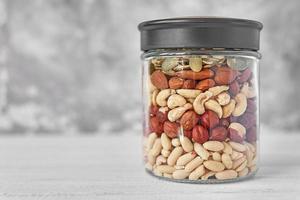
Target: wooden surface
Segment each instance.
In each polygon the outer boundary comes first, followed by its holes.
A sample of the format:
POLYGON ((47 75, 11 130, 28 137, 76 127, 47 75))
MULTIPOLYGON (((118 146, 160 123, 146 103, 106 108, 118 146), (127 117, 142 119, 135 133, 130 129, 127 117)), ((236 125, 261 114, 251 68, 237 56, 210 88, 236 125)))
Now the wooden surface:
POLYGON ((300 199, 300 134, 284 134, 267 132, 261 138, 261 167, 256 177, 246 181, 225 184, 201 185, 177 183, 159 180, 145 173, 142 165, 141 142, 141 136, 126 134, 119 136, 115 135, 111 136, 106 135, 71 137, 63 137, 59 136, 51 137, 0 137, 0 200, 13 199, 29 200, 44 199, 64 200, 69 199, 75 200, 82 199, 86 200, 93 199, 173 199, 214 199, 230 200, 239 199, 300 199))

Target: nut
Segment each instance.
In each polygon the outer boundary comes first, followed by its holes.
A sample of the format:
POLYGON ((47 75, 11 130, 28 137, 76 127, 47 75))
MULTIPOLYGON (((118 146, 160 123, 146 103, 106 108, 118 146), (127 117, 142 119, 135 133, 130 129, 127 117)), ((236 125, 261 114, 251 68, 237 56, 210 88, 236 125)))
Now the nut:
POLYGON ((183 129, 186 130, 192 130, 194 126, 198 123, 199 119, 199 116, 193 111, 188 111, 186 112, 182 115, 182 116, 180 120, 180 123, 183 129))
POLYGON ((175 147, 169 156, 167 160, 167 164, 171 166, 174 166, 179 157, 183 154, 183 150, 182 147, 176 147, 176 149, 175 147))
POLYGON ((224 164, 227 169, 232 169, 233 163, 231 159, 231 156, 228 154, 224 153, 223 155, 222 153, 222 159, 221 157, 222 161, 223 165, 224 164))
POLYGON ((173 138, 171 142, 174 147, 180 146, 181 144, 179 138, 174 138, 174 140, 173 138))
POLYGON ((239 118, 239 122, 247 129, 248 129, 256 125, 256 118, 255 114, 246 112, 247 113, 245 113, 239 118))
POLYGON ((239 142, 239 143, 243 142, 244 139, 246 134, 246 130, 244 126, 243 125, 239 123, 234 122, 230 124, 228 128, 229 134, 230 139, 235 142, 239 142))
POLYGON ((208 141, 204 143, 203 146, 204 148, 210 151, 215 151, 213 152, 222 151, 224 148, 224 146, 222 142, 216 141, 208 141))
POLYGON ((166 72, 171 70, 176 66, 178 65, 178 58, 172 57, 167 57, 169 58, 164 58, 166 59, 162 62, 161 67, 162 65, 162 70, 166 72))
POLYGON ((168 99, 167 104, 167 106, 171 109, 182 106, 185 104, 186 104, 186 102, 185 98, 180 95, 176 94, 172 94, 168 99))
POLYGON ((227 105, 230 101, 230 95, 228 93, 224 92, 220 93, 219 95, 217 95, 216 99, 218 103, 222 106, 223 106, 227 105))
POLYGON ((242 144, 234 142, 229 142, 230 146, 235 150, 239 152, 245 152, 246 150, 246 146, 242 144))
POLYGON ((168 150, 162 149, 161 154, 163 156, 167 158, 167 156, 168 158, 171 152, 168 150))
POLYGON ((198 90, 204 91, 214 86, 215 85, 215 81, 212 79, 206 79, 201 81, 196 85, 195 89, 200 89, 198 90))
POLYGON ((157 105, 156 100, 157 94, 158 96, 159 91, 160 90, 156 89, 152 92, 151 97, 151 102, 155 107, 157 105))
POLYGON ((146 151, 148 151, 152 148, 155 141, 157 137, 157 135, 154 131, 153 133, 149 134, 147 140, 146 147, 146 151))
POLYGON ((168 150, 172 149, 171 148, 171 141, 168 136, 164 133, 161 135, 161 141, 163 148, 163 149, 168 150))
POLYGON ((177 72, 176 71, 176 76, 180 78, 186 79, 197 80, 201 80, 210 78, 214 76, 214 72, 212 70, 208 69, 205 69, 199 72, 195 72, 191 70, 185 70, 177 72))
POLYGON ((184 83, 184 79, 183 79, 176 77, 172 77, 169 81, 169 87, 172 89, 177 89, 182 88, 182 87, 184 83))
POLYGON ((199 94, 194 101, 193 104, 194 109, 197 114, 203 114, 205 111, 204 103, 209 100, 210 97, 212 97, 212 93, 208 91, 205 92, 200 94, 199 94))
POLYGON ((200 144, 198 143, 194 143, 194 149, 197 154, 202 158, 200 159, 207 160, 208 160, 209 156, 209 152, 200 144))
POLYGON ((192 140, 192 130, 183 130, 183 135, 191 140, 192 140))
POLYGON ((206 142, 209 138, 209 135, 207 129, 206 130, 203 126, 199 125, 196 125, 193 129, 192 133, 192 137, 195 142, 202 144, 206 142))
POLYGON ((220 85, 229 84, 236 79, 237 75, 237 71, 229 68, 227 67, 218 67, 217 71, 216 72, 215 78, 215 82, 220 85))
POLYGON ((165 165, 158 165, 160 166, 156 166, 158 167, 156 168, 159 172, 164 173, 172 173, 176 170, 175 169, 173 166, 165 165))
POLYGON ((201 176, 201 180, 208 180, 209 178, 214 176, 215 174, 215 172, 210 171, 205 174, 201 176))
POLYGON ((184 170, 178 170, 174 171, 173 175, 172 175, 174 179, 183 179, 187 178, 190 174, 190 173, 184 170))
POLYGON ((209 100, 204 103, 205 108, 213 111, 217 114, 219 118, 222 118, 223 112, 222 108, 218 102, 212 99, 209 100))
POLYGON ((252 98, 256 96, 256 92, 254 88, 249 86, 249 84, 250 83, 246 82, 243 84, 242 90, 241 88, 241 93, 246 94, 244 95, 248 98, 252 98))
POLYGON ((179 157, 176 163, 176 165, 180 166, 184 166, 191 161, 196 157, 196 154, 192 152, 189 152, 179 157))
POLYGON ((185 171, 190 172, 191 172, 198 167, 203 163, 203 160, 198 156, 196 157, 185 166, 185 171))
POLYGON ((246 139, 248 142, 252 142, 251 143, 256 141, 257 139, 256 128, 257 130, 256 126, 254 127, 252 127, 247 130, 246 139))
POLYGON ((153 85, 159 89, 166 89, 170 86, 168 86, 168 82, 167 78, 164 73, 159 70, 157 70, 152 73, 150 78, 153 85))
POLYGON ((171 94, 175 94, 175 90, 169 89, 164 89, 166 90, 162 90, 157 94, 156 99, 156 103, 160 106, 162 107, 167 106, 167 99, 171 94))
POLYGON ((226 128, 225 128, 221 126, 220 126, 218 127, 217 127, 211 130, 210 136, 210 140, 219 141, 224 141, 227 137, 228 132, 227 132, 226 128))
POLYGON ((239 172, 238 171, 238 176, 241 177, 243 177, 247 175, 249 171, 249 169, 248 168, 244 168, 244 170, 243 170, 239 172))
POLYGON ((213 152, 212 155, 213 160, 217 161, 221 161, 221 157, 220 153, 216 152, 213 152))
POLYGON ((182 147, 185 152, 189 152, 193 151, 193 145, 191 141, 186 137, 182 137, 180 140, 182 147))
POLYGON ((239 83, 243 83, 247 81, 248 81, 252 74, 252 72, 250 68, 246 68, 248 69, 245 69, 242 73, 237 79, 239 83))
POLYGON ((178 124, 174 122, 167 121, 165 122, 164 122, 163 126, 163 130, 164 132, 168 137, 173 138, 177 137, 179 126, 178 124))
POLYGON ((202 176, 204 175, 206 171, 205 172, 205 168, 204 165, 201 165, 195 169, 189 176, 189 180, 197 180, 202 176))
POLYGON ((228 90, 229 88, 229 87, 225 85, 220 85, 222 86, 217 86, 209 88, 208 91, 209 91, 214 95, 212 96, 216 96, 221 93, 228 90))
POLYGON ((150 132, 154 132, 160 136, 160 135, 163 131, 163 127, 162 123, 160 123, 157 117, 151 117, 150 119, 149 126, 150 132))
POLYGON ((230 116, 234 110, 235 109, 236 101, 233 99, 231 99, 229 103, 227 105, 223 106, 223 118, 226 118, 230 116))
POLYGON ((156 163, 154 163, 158 166, 166 163, 166 158, 161 155, 159 155, 156 159, 156 163))
POLYGON ((153 156, 155 157, 159 155, 162 149, 161 140, 160 138, 157 138, 154 143, 152 148, 149 153, 153 156))
POLYGON ((192 70, 192 71, 196 72, 200 72, 202 68, 202 61, 201 57, 190 57, 189 60, 189 65, 192 70))
POLYGON ((240 91, 240 87, 237 81, 234 81, 230 84, 229 88, 229 92, 232 96, 236 96, 239 92, 240 91))
POLYGON ((196 82, 193 80, 185 80, 183 84, 182 89, 194 89, 196 85, 196 82))
POLYGON ((150 116, 155 116, 159 109, 159 107, 155 105, 151 105, 149 109, 149 112, 150 116))
POLYGON ((156 114, 157 119, 158 117, 159 122, 163 123, 164 122, 167 120, 168 108, 166 107, 160 107, 156 114))
POLYGON ((218 180, 225 180, 237 178, 238 174, 236 171, 232 170, 224 170, 224 171, 216 173, 215 176, 218 180))
POLYGON ((175 91, 178 92, 176 93, 186 98, 196 98, 201 92, 200 90, 190 89, 179 89, 175 91))
POLYGON ((223 152, 230 155, 233 153, 232 147, 227 143, 225 142, 223 142, 224 147, 223 152))
POLYGON ((247 100, 246 96, 242 93, 240 93, 236 95, 235 99, 236 103, 234 111, 232 113, 233 116, 240 116, 246 111, 247 105, 247 100))
POLYGON ((207 160, 209 161, 204 161, 203 163, 205 167, 206 168, 214 172, 220 172, 224 170, 225 168, 225 167, 221 162, 212 160, 207 160))
POLYGON ((192 108, 192 104, 188 103, 186 103, 186 104, 180 107, 175 108, 169 111, 168 114, 168 119, 172 122, 176 121, 178 119, 188 110, 192 108))
POLYGON ((205 128, 210 129, 211 129, 217 126, 218 125, 220 120, 219 120, 218 116, 215 112, 208 110, 202 115, 201 115, 200 119, 201 123, 205 128))

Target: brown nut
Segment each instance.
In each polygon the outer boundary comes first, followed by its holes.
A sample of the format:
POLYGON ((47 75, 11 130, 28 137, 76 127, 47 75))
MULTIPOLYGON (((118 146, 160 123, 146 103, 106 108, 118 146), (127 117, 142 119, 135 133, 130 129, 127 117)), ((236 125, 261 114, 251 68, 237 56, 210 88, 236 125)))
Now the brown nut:
POLYGON ((157 111, 156 116, 159 122, 163 123, 164 122, 167 120, 168 110, 169 109, 164 109, 167 107, 162 107, 157 111))
POLYGON ((194 126, 198 123, 199 120, 199 116, 193 111, 188 111, 184 113, 180 120, 180 123, 183 129, 186 130, 192 130, 194 126))
POLYGON ((194 89, 196 85, 196 82, 193 80, 185 80, 182 86, 182 89, 194 89))
POLYGON ((247 129, 248 129, 256 125, 256 118, 255 114, 251 113, 246 113, 248 112, 244 113, 240 118, 239 116, 239 122, 247 129))
POLYGON ((206 130, 203 126, 197 125, 193 128, 192 135, 192 137, 194 141, 201 144, 205 143, 209 139, 209 135, 207 129, 206 130))
POLYGON ((233 81, 229 86, 229 93, 233 96, 235 96, 239 93, 240 89, 239 83, 237 81, 233 81))
POLYGON ((176 76, 180 78, 186 79, 197 80, 202 80, 210 78, 214 76, 214 72, 212 70, 208 69, 205 69, 199 72, 195 72, 191 70, 185 70, 177 72, 176 71, 176 76))
POLYGON ((150 78, 153 85, 158 88, 161 89, 166 89, 170 86, 168 86, 168 82, 167 78, 164 73, 159 70, 157 70, 152 73, 150 78))
POLYGON ((157 133, 158 136, 160 136, 160 135, 163 131, 163 127, 162 123, 160 123, 157 117, 151 117, 150 120, 149 124, 150 132, 153 132, 157 133))
POLYGON ((206 79, 201 81, 196 85, 195 89, 198 89, 204 91, 214 86, 215 85, 215 81, 212 79, 206 79))
POLYGON ((200 117, 201 123, 205 128, 210 129, 214 128, 215 127, 219 124, 219 119, 216 113, 212 111, 208 110, 200 117))
POLYGON ((243 83, 247 81, 248 81, 252 74, 252 72, 250 68, 246 68, 248 69, 245 69, 242 73, 237 79, 237 80, 239 83, 243 83))
POLYGON ((182 88, 182 87, 184 83, 184 79, 183 79, 176 77, 172 77, 169 81, 169 87, 172 89, 178 89, 182 88))
POLYGON ((218 67, 217 71, 216 72, 215 78, 215 82, 220 85, 229 84, 236 79, 237 75, 237 71, 232 69, 228 67, 218 67))
POLYGON ((177 137, 179 128, 179 125, 175 122, 165 121, 163 125, 163 130, 166 135, 171 138, 173 138, 177 137))
POLYGON ((210 137, 209 139, 211 140, 218 141, 225 141, 225 140, 227 137, 228 132, 227 129, 221 126, 220 126, 218 127, 217 127, 211 130, 210 137))
POLYGON ((247 129, 246 138, 247 141, 251 143, 256 141, 257 140, 257 136, 256 129, 258 128, 254 127, 250 127, 252 128, 247 129))

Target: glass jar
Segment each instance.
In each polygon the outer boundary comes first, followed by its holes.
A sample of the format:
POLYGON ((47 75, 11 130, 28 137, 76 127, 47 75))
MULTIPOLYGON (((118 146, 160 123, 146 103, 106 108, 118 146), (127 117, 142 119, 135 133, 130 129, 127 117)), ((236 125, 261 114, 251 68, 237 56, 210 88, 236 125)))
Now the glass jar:
POLYGON ((143 67, 144 141, 143 149, 146 171, 155 176, 174 181, 200 183, 214 183, 241 180, 252 176, 257 172, 259 153, 258 147, 259 123, 259 107, 258 62, 260 58, 259 49, 259 37, 262 24, 258 22, 249 20, 226 18, 175 18, 143 22, 138 26, 141 33, 141 43, 143 67))

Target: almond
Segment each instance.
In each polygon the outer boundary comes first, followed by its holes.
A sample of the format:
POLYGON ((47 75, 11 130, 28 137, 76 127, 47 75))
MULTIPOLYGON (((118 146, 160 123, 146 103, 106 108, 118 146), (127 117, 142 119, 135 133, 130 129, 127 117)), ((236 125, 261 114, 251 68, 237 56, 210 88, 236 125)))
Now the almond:
POLYGON ((167 78, 164 73, 159 70, 157 70, 152 73, 150 78, 153 85, 159 89, 167 89, 168 87, 168 82, 167 78))
POLYGON ((182 86, 182 89, 194 89, 196 84, 197 83, 193 80, 185 80, 182 86))
POLYGON ((184 83, 184 79, 183 79, 176 77, 172 77, 169 81, 169 87, 172 89, 178 89, 182 88, 182 87, 184 83))
POLYGON ((221 126, 215 128, 211 131, 210 136, 210 140, 219 141, 225 141, 225 140, 227 137, 228 132, 227 129, 221 126))
POLYGON ((216 72, 215 78, 215 82, 220 85, 230 84, 232 82, 236 79, 237 75, 237 71, 229 68, 227 67, 219 67, 216 72))
POLYGON ((198 125, 196 125, 193 129, 192 133, 192 137, 195 142, 202 144, 206 142, 209 138, 209 135, 207 129, 202 126, 198 125))
POLYGON ((185 70, 177 72, 176 73, 177 76, 184 79, 198 80, 202 80, 210 78, 214 76, 214 72, 212 70, 208 69, 205 69, 199 72, 195 72, 191 70, 185 70))
POLYGON ((215 81, 212 79, 206 79, 201 81, 196 85, 195 89, 198 89, 204 91, 210 88, 211 87, 215 86, 215 81))
POLYGON ((179 125, 175 122, 165 121, 163 125, 163 130, 168 137, 173 138, 177 137, 178 133, 178 131, 179 125))
POLYGON ((181 118, 180 123, 183 129, 186 130, 192 130, 194 126, 198 123, 199 118, 197 114, 193 111, 187 111, 186 114, 185 112, 181 118))

